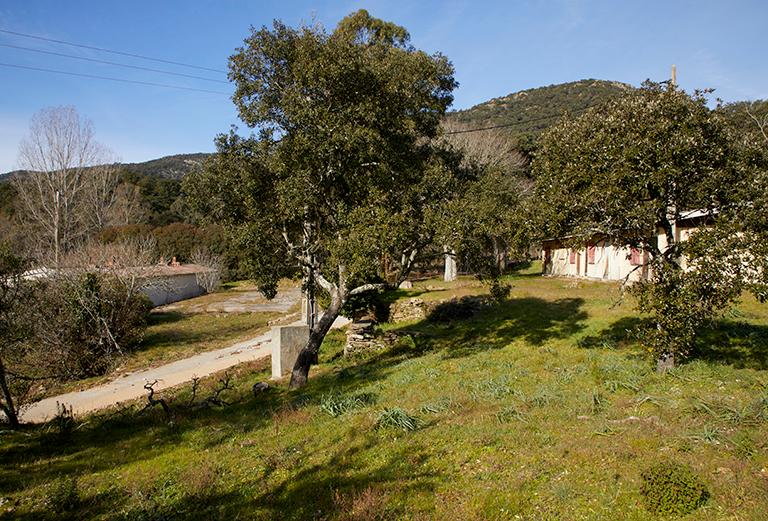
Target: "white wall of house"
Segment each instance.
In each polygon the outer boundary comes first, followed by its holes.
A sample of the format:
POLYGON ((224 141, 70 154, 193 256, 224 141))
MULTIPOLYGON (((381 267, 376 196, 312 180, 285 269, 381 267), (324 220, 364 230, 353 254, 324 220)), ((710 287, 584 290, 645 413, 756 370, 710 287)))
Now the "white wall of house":
MULTIPOLYGON (((594 245, 594 254, 591 259, 588 246, 572 248, 566 247, 558 240, 547 240, 543 244, 544 275, 575 277, 602 280, 628 281, 633 282, 649 277, 650 269, 648 265, 649 255, 644 252, 636 252, 634 256, 629 248, 614 245, 605 241, 597 241, 594 245)), ((703 223, 702 218, 706 216, 700 212, 692 212, 674 227, 676 241, 686 241, 703 223)), ((665 251, 669 245, 663 230, 658 230, 656 240, 660 251, 665 251)))
POLYGON ((590 255, 590 247, 572 248, 565 247, 557 241, 545 241, 544 246, 544 258, 550 257, 552 262, 545 262, 545 275, 586 278, 601 280, 625 280, 636 281, 641 279, 647 271, 632 262, 632 254, 629 248, 617 247, 602 240, 593 246, 594 252, 590 255))

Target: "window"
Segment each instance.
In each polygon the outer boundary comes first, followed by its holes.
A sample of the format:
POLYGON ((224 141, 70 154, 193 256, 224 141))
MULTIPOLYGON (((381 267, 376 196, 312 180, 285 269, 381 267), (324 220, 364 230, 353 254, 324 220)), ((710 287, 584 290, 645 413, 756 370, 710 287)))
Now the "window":
POLYGON ((638 266, 643 264, 643 251, 636 248, 631 248, 630 257, 630 264, 634 266, 638 266))
POLYGON ((576 264, 576 254, 575 250, 571 249, 570 251, 569 258, 569 263, 572 264, 576 264))
POLYGON ((588 246, 588 263, 591 264, 595 264, 596 251, 596 247, 595 245, 592 245, 588 246))

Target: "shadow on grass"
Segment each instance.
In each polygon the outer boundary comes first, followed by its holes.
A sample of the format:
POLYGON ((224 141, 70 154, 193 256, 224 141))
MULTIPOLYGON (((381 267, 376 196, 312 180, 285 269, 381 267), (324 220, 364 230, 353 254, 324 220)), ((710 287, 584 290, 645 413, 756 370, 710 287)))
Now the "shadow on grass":
POLYGON ((453 321, 445 325, 424 321, 412 326, 401 328, 403 332, 413 333, 424 338, 427 350, 442 345, 446 358, 456 358, 470 355, 478 351, 504 347, 517 340, 521 340, 533 345, 541 345, 550 340, 568 337, 583 329, 587 315, 581 308, 585 302, 580 298, 568 298, 552 301, 530 297, 509 300, 484 309, 470 319, 453 321))
POLYGON ((328 358, 336 361, 337 371, 310 380, 312 392, 317 395, 336 389, 353 392, 355 385, 365 385, 375 381, 384 379, 394 370, 395 366, 406 359, 418 357, 437 350, 446 358, 457 358, 470 356, 491 349, 500 349, 516 341, 523 341, 535 345, 542 345, 548 341, 571 336, 583 329, 587 314, 581 309, 584 303, 582 298, 570 298, 551 301, 530 297, 511 300, 484 308, 470 319, 453 321, 446 324, 426 320, 394 329, 403 339, 395 345, 385 350, 358 360, 338 360, 337 355, 328 358))
POLYGON ((738 368, 748 368, 762 370, 768 369, 768 326, 752 324, 727 320, 721 320, 711 328, 703 332, 696 347, 691 354, 692 358, 713 362, 728 364, 738 368))
POLYGON ((176 448, 186 433, 214 425, 216 433, 207 438, 202 449, 222 443, 232 435, 271 425, 275 409, 293 399, 288 391, 276 387, 257 397, 250 397, 228 406, 183 411, 179 406, 184 400, 170 402, 175 414, 173 426, 169 424, 159 408, 150 409, 143 415, 130 410, 90 417, 73 432, 61 435, 48 425, 26 425, 21 432, 0 434, 0 496, 27 488, 32 483, 50 482, 62 478, 94 473, 151 459, 176 448))
POLYGON ((164 311, 162 312, 156 311, 150 313, 148 322, 150 326, 173 323, 183 320, 185 317, 185 315, 179 312, 169 311, 164 311))
MULTIPOLYGON (((327 444, 337 440, 302 441, 263 455, 265 466, 253 470, 252 479, 239 483, 237 490, 224 492, 215 486, 195 495, 182 486, 181 493, 166 494, 161 490, 130 491, 117 482, 94 495, 84 496, 71 515, 54 513, 43 500, 26 512, 0 514, 0 519, 86 519, 105 516, 111 519, 233 519, 247 511, 250 519, 295 519, 334 518, 351 508, 371 507, 371 516, 384 510, 396 517, 407 513, 387 510, 386 496, 389 492, 431 496, 437 474, 419 469, 428 458, 428 451, 419 445, 421 441, 405 440, 382 461, 378 456, 378 445, 382 440, 380 432, 351 432, 349 441, 315 463, 303 463, 310 454, 328 454, 327 444)), ((192 430, 208 430, 212 439, 205 439, 206 449, 226 443, 236 434, 260 428, 266 434, 281 406, 302 407, 314 401, 335 377, 317 379, 300 393, 278 388, 226 408, 196 411, 173 427, 167 427, 158 411, 145 416, 94 421, 66 437, 31 429, 0 441, 0 457, 4 461, 0 473, 0 494, 8 494, 32 486, 45 486, 48 494, 56 480, 83 477, 160 456, 189 441, 184 434, 192 430)), ((159 487, 174 483, 177 470, 157 467, 154 482, 159 487)))
POLYGON ((507 275, 516 278, 539 278, 542 276, 540 262, 535 263, 531 261, 521 261, 513 264, 509 267, 507 275))
MULTIPOLYGON (((701 360, 714 363, 728 364, 738 368, 748 368, 760 370, 768 370, 768 325, 759 325, 729 320, 719 320, 713 326, 701 330, 695 346, 687 357, 688 361, 701 360)), ((652 327, 651 319, 638 317, 623 317, 598 333, 579 339, 578 347, 590 349, 599 348, 615 349, 641 341, 644 328, 652 327)))
POLYGON ((254 498, 254 503, 267 519, 298 520, 335 517, 334 514, 343 513, 352 507, 359 511, 359 519, 378 518, 376 519, 397 518, 407 512, 395 512, 386 502, 387 491, 396 491, 396 495, 412 496, 416 494, 433 495, 434 481, 439 475, 427 470, 419 470, 420 464, 428 458, 427 452, 411 440, 403 439, 399 448, 388 452, 386 459, 371 469, 371 461, 380 461, 380 457, 371 459, 380 440, 377 434, 363 434, 364 442, 353 443, 336 452, 326 461, 303 468, 283 479, 280 483, 254 498), (353 505, 365 491, 375 491, 366 500, 368 505, 353 505))
POLYGON ((637 317, 623 317, 596 334, 587 336, 581 339, 577 343, 578 347, 589 349, 599 348, 614 349, 623 347, 630 343, 637 342, 640 337, 642 328, 648 326, 648 319, 637 317))

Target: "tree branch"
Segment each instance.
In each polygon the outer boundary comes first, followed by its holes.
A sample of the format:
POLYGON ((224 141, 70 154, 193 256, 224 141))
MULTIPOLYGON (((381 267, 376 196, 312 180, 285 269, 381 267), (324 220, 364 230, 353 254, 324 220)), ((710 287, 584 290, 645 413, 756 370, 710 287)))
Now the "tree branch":
POLYGON ((359 286, 355 288, 349 292, 349 296, 352 296, 375 290, 383 289, 386 285, 382 283, 378 283, 376 284, 366 284, 359 286))

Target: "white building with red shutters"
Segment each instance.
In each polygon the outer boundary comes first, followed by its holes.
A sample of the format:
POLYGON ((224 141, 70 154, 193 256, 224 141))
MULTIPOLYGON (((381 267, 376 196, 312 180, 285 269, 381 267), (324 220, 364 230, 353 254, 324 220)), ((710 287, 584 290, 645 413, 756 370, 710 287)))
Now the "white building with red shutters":
MULTIPOLYGON (((630 282, 647 279, 650 275, 649 256, 648 252, 615 244, 607 240, 597 237, 581 246, 574 246, 571 242, 560 239, 547 240, 543 242, 541 257, 543 261, 543 274, 551 276, 573 277, 597 280, 626 281, 630 282)), ((684 214, 673 226, 676 242, 684 241, 710 218, 705 211, 696 210, 684 214)), ((667 247, 666 235, 659 228, 655 238, 661 252, 667 247)))

